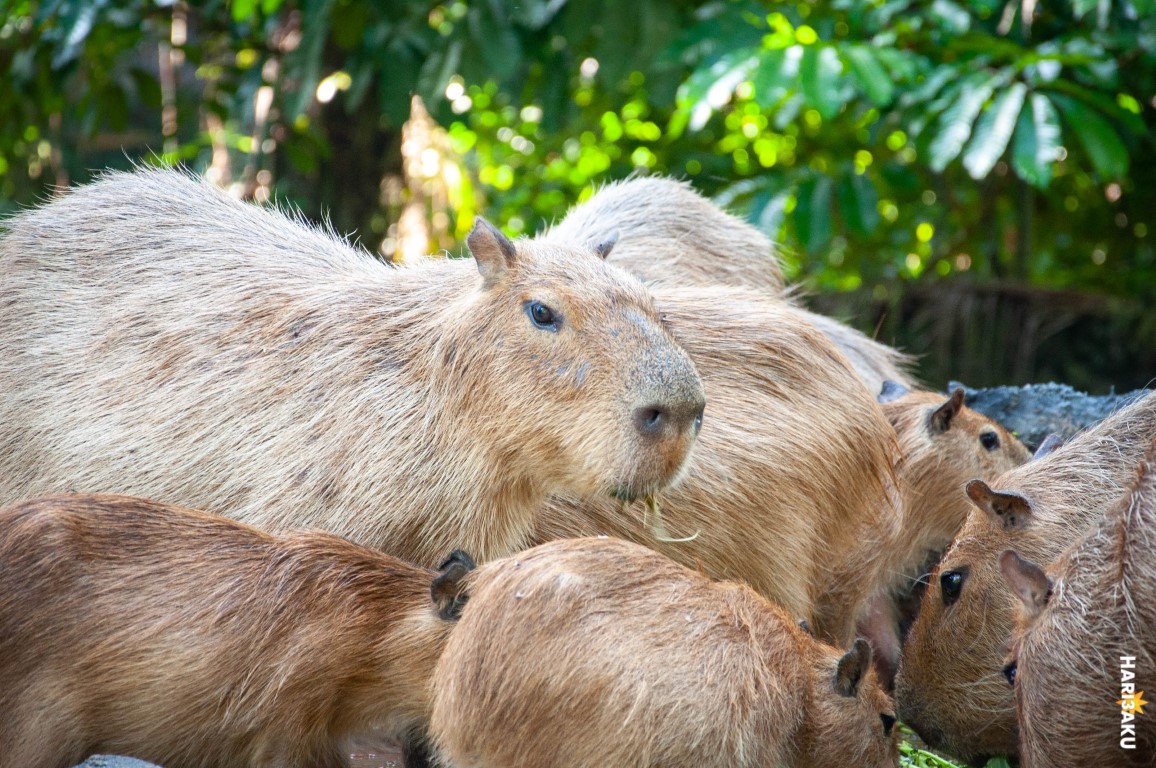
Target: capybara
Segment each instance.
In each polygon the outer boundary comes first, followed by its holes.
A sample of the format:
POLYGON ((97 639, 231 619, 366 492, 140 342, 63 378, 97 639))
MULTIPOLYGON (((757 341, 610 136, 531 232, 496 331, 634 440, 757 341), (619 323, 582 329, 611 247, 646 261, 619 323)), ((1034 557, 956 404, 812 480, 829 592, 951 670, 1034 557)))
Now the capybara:
POLYGON ((900 642, 917 612, 927 575, 964 522, 971 506, 962 489, 967 481, 976 477, 992 483, 1003 473, 1026 462, 1031 455, 1021 442, 996 422, 964 405, 964 390, 958 387, 948 396, 928 391, 913 391, 896 382, 887 381, 879 396, 884 414, 897 432, 902 458, 898 473, 903 518, 898 538, 893 545, 894 578, 876 598, 869 617, 859 627, 860 633, 871 638, 875 646, 875 657, 882 679, 892 681, 900 650, 900 642))
POLYGON ((522 548, 534 513, 551 492, 642 497, 676 479, 688 456, 704 407, 702 385, 690 360, 672 339, 643 284, 584 246, 510 240, 481 220, 467 239, 475 261, 434 259, 403 267, 390 266, 299 219, 231 199, 222 191, 173 170, 118 172, 8 221, 0 255, 0 503, 66 490, 128 493, 211 510, 263 528, 306 527, 327 530, 430 566, 459 546, 484 559, 522 548))
POLYGON ((859 639, 847 653, 815 640, 787 613, 739 583, 713 581, 642 546, 613 538, 558 540, 482 566, 468 578, 469 600, 436 668, 432 735, 447 761, 456 768, 646 768, 755 768, 899 765, 892 733, 894 707, 869 670, 870 644, 859 639))
MULTIPOLYGON (((709 286, 722 285, 759 290, 768 296, 796 303, 793 293, 786 288, 777 248, 770 238, 746 221, 728 213, 687 184, 662 176, 632 178, 601 187, 590 199, 570 210, 545 236, 565 242, 601 242, 616 235, 620 238, 609 258, 652 285, 681 286, 709 286)), ((813 313, 801 307, 797 309, 841 350, 872 393, 878 393, 884 380, 895 380, 914 388, 915 384, 907 371, 911 361, 903 354, 832 318, 813 313)))
POLYGON ((556 499, 537 517, 537 541, 605 533, 645 544, 689 567, 700 567, 711 577, 743 581, 796 616, 807 619, 821 638, 845 648, 854 640, 856 623, 869 597, 894 566, 889 560, 899 530, 894 470, 898 455, 897 441, 879 406, 829 340, 786 304, 742 288, 654 286, 653 293, 672 333, 696 361, 711 407, 686 476, 680 484, 658 495, 656 512, 648 512, 640 500, 624 511, 620 502, 604 499, 556 499))
POLYGON ((1016 601, 1000 574, 998 557, 1009 548, 1038 563, 1050 563, 1103 515, 1129 490, 1140 462, 1156 438, 1156 393, 1151 393, 1044 456, 1003 474, 992 485, 976 480, 966 486, 974 508, 933 575, 903 650, 897 681, 897 695, 901 717, 932 745, 974 762, 986 755, 1015 754, 1018 745, 1013 693, 1000 671, 1008 648, 1016 601))
POLYGON ((1156 758, 1156 719, 1143 710, 1144 691, 1156 702, 1156 474, 1152 463, 1156 458, 1152 450, 1138 472, 1136 484, 1088 535, 1068 549, 1048 569, 1048 574, 1010 550, 1001 555, 1000 567, 1012 590, 1023 603, 1013 634, 1012 655, 1004 673, 1014 685, 1020 736, 1020 754, 1023 768, 1062 768, 1066 766, 1151 766, 1156 758))
POLYGON ((403 741, 420 738, 429 720, 432 671, 465 596, 460 582, 473 563, 456 552, 438 574, 323 532, 300 532, 272 535, 223 517, 132 497, 105 495, 63 495, 20 503, 0 511, 0 765, 4 768, 66 768, 97 752, 130 755, 171 768, 223 766, 312 767, 348 765, 347 739, 364 731, 403 741))

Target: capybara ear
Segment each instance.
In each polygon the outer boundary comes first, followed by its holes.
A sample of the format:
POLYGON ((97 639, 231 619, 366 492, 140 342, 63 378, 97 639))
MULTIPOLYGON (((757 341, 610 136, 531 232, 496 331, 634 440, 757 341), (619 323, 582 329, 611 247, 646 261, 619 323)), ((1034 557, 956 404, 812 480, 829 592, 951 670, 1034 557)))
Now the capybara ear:
POLYGON ((1038 615, 1048 603, 1052 592, 1052 585, 1043 569, 1034 563, 1021 557, 1014 550, 1005 550, 999 558, 999 566, 1005 580, 1023 604, 1026 614, 1032 618, 1038 615))
POLYGON ((1030 502, 1023 496, 1014 492, 994 491, 984 481, 976 479, 968 482, 965 487, 966 493, 975 505, 986 512, 998 523, 1007 529, 1017 528, 1022 529, 1028 525, 1032 514, 1030 502))
POLYGON ((461 550, 454 550, 439 569, 439 575, 435 577, 431 585, 431 596, 441 618, 448 621, 458 620, 468 599, 464 577, 477 566, 469 554, 461 550))
POLYGON ((958 414, 964 403, 964 389, 960 387, 953 390, 948 398, 931 416, 931 426, 934 431, 940 433, 945 432, 950 428, 953 418, 958 414))
POLYGON ((1057 433, 1049 433, 1039 445, 1031 458, 1033 461, 1044 457, 1052 453, 1064 444, 1063 439, 1057 433))
POLYGON ((607 258, 619 239, 619 233, 616 229, 605 239, 594 246, 594 250, 597 255, 603 259, 607 258))
POLYGON ((859 686, 871 663, 872 652, 870 643, 862 638, 856 638, 852 648, 839 660, 834 681, 834 688, 840 695, 848 697, 856 697, 859 686))
POLYGON ((889 379, 883 381, 881 390, 877 397, 877 401, 881 404, 889 403, 902 397, 911 391, 901 383, 889 379))
POLYGON ((513 267, 516 261, 517 253, 514 243, 483 217, 477 215, 473 228, 467 237, 467 245, 477 264, 478 269, 487 287, 499 281, 509 268, 513 267))

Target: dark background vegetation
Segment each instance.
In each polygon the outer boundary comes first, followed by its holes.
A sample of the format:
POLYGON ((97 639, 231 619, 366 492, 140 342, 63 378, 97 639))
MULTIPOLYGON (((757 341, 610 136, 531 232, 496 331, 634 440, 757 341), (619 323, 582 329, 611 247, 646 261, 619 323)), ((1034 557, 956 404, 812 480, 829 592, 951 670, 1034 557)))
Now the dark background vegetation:
POLYGON ((1152 0, 882 0, 776 3, 685 0, 458 0, 248 0, 193 2, 162 0, 0 0, 0 212, 31 204, 102 169, 148 160, 185 163, 248 198, 287 200, 389 258, 447 248, 456 253, 475 213, 483 212, 514 234, 535 232, 600 183, 636 172, 671 173, 747 217, 782 244, 789 273, 820 308, 921 356, 923 378, 939 387, 952 377, 976 386, 1055 379, 1095 392, 1144 386, 1156 373, 1156 151, 1156 2, 1152 0))

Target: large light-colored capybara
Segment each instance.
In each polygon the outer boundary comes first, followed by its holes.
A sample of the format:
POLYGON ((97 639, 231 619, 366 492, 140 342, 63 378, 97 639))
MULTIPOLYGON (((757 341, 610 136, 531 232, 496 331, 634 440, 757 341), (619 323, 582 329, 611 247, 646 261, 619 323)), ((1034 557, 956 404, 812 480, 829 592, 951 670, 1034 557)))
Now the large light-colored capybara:
POLYGON ((796 616, 807 619, 821 637, 845 648, 855 637, 855 624, 880 581, 895 569, 891 560, 900 520, 893 467, 898 459, 896 439, 879 406, 829 340, 786 304, 748 290, 724 287, 653 288, 655 298, 674 335, 696 362, 711 406, 685 479, 658 496, 659 516, 648 512, 640 500, 627 510, 612 499, 553 500, 537 519, 537 540, 608 534, 644 544, 689 567, 700 567, 711 577, 743 581, 796 616))
POLYGON ((1012 691, 1000 671, 1008 646, 1017 601, 1001 577, 997 558, 1009 548, 1038 563, 1049 563, 1100 518, 1130 489, 1137 467, 1156 438, 1156 393, 1152 393, 1114 414, 1051 453, 1008 472, 991 485, 973 480, 966 489, 975 506, 933 576, 905 645, 897 681, 897 697, 902 718, 930 743, 966 759, 979 760, 984 756, 1017 753, 1017 731, 1012 691))
POLYGON ((127 754, 172 768, 231 766, 311 768, 348 765, 347 739, 364 732, 404 741, 420 738, 429 722, 432 672, 463 601, 460 579, 472 564, 457 552, 438 574, 326 533, 298 532, 275 536, 219 516, 130 497, 106 495, 70 495, 25 502, 0 510, 0 765, 4 768, 66 768, 95 753, 127 754))
POLYGON ((127 493, 207 509, 265 528, 318 527, 429 566, 458 546, 487 559, 524 546, 533 514, 551 492, 641 497, 672 482, 687 459, 704 407, 702 385, 687 355, 675 344, 642 284, 586 247, 522 240, 514 243, 480 220, 468 240, 474 261, 433 259, 405 267, 388 266, 329 234, 283 214, 236 201, 209 185, 168 169, 111 174, 41 208, 9 219, 0 254, 0 503, 65 490, 127 493))
POLYGON ((1156 698, 1156 473, 1152 463, 1156 456, 1151 451, 1141 467, 1134 487, 1090 533, 1063 553, 1046 572, 1010 550, 1001 555, 1000 567, 1011 588, 1023 603, 1013 632, 1012 653, 1004 672, 1014 684, 1020 735, 1020 752, 1023 768, 1064 768, 1068 766, 1151 766, 1156 758, 1156 720, 1138 699, 1156 698))
MULTIPOLYGON (((777 247, 765 234, 746 221, 728 213, 687 184, 667 177, 636 177, 606 185, 595 192, 589 200, 575 207, 545 235, 562 241, 587 238, 600 243, 616 234, 621 237, 609 259, 644 279, 650 285, 681 286, 706 286, 723 285, 753 289, 794 303, 794 296, 786 289, 777 247)), ((884 380, 894 380, 912 388, 916 385, 908 372, 910 360, 903 354, 834 319, 801 308, 797 308, 842 351, 872 393, 878 393, 884 380)))
POLYGON ((646 768, 755 768, 899 765, 891 728, 895 721, 893 705, 870 671, 870 645, 859 639, 847 653, 813 639, 784 611, 740 583, 717 583, 646 548, 613 538, 553 541, 523 553, 483 565, 468 578, 469 600, 436 669, 432 737, 455 768, 646 768))

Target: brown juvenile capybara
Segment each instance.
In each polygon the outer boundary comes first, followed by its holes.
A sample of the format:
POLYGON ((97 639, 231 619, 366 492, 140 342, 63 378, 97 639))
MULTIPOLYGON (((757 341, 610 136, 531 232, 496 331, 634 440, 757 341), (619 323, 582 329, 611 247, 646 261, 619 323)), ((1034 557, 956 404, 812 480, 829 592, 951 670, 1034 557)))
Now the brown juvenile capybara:
POLYGON ((879 397, 884 414, 898 435, 902 459, 898 470, 899 488, 903 497, 901 530, 894 547, 895 577, 875 600, 869 617, 858 628, 875 643, 875 658, 883 678, 890 682, 900 655, 899 643, 916 615, 927 575, 964 522, 972 505, 961 489, 968 480, 978 478, 992 483, 1003 473, 1026 462, 1031 455, 1021 442, 996 422, 964 405, 964 391, 958 387, 949 396, 929 391, 912 391, 896 382, 887 381, 879 397))
POLYGON ((4 768, 66 768, 97 752, 129 755, 174 768, 247 765, 282 768, 348 765, 347 738, 365 732, 406 741, 420 737, 429 721, 432 671, 464 599, 460 580, 473 563, 456 551, 438 574, 323 532, 299 532, 271 535, 227 518, 137 498, 108 495, 64 495, 21 503, 0 511, 0 765, 4 768))
POLYGON ((892 733, 894 707, 870 671, 870 645, 859 639, 847 653, 813 639, 790 615, 738 582, 715 582, 644 547, 615 539, 558 540, 482 566, 468 578, 469 600, 437 666, 431 733, 444 758, 456 768, 645 768, 755 768, 899 765, 892 733))
MULTIPOLYGON (((785 284, 777 248, 770 238, 746 221, 727 212, 695 191, 689 184, 664 177, 636 177, 607 185, 596 191, 590 199, 570 210, 545 236, 570 242, 601 242, 616 235, 620 238, 609 258, 652 285, 679 286, 709 286, 724 285, 758 290, 769 296, 795 302, 785 284)), ((911 361, 898 351, 873 340, 844 323, 800 308, 801 312, 841 350, 872 392, 878 392, 884 380, 895 380, 914 388, 915 384, 907 371, 911 361)))
POLYGON ((895 435, 874 399, 829 340, 786 304, 752 291, 725 287, 654 287, 655 298, 673 334, 694 359, 712 408, 695 447, 695 456, 682 483, 658 495, 659 515, 649 512, 640 500, 624 511, 621 502, 604 499, 556 499, 537 517, 537 540, 606 534, 642 543, 687 566, 700 567, 712 577, 743 581, 796 616, 807 618, 820 637, 845 648, 854 639, 856 623, 868 598, 895 566, 889 561, 899 525, 893 470, 898 457, 895 435))
POLYGON ((429 566, 459 546, 485 559, 523 547, 534 512, 551 492, 644 496, 673 481, 684 466, 703 412, 703 389, 692 362, 670 337, 645 287, 621 269, 606 265, 593 248, 509 239, 481 220, 468 237, 474 261, 434 259, 403 267, 389 266, 328 233, 286 215, 230 199, 221 190, 172 170, 116 173, 8 221, 0 256, 0 503, 68 489, 125 493, 208 509, 263 528, 321 528, 429 566))
POLYGON ((1156 475, 1156 443, 1138 472, 1135 485, 1090 533, 1063 553, 1048 569, 1048 573, 1009 550, 1000 557, 1000 567, 1013 592, 1023 603, 1013 632, 1012 653, 1004 673, 1014 685, 1020 736, 1020 754, 1023 768, 1062 768, 1069 766, 1151 766, 1156 758, 1156 719, 1142 709, 1145 691, 1156 702, 1156 475))
POLYGON ((905 645, 897 680, 897 697, 901 715, 928 743, 975 762, 987 755, 1014 754, 1018 748, 1013 693, 1000 671, 1008 648, 1016 601, 1002 578, 997 560, 1004 550, 1013 549, 1036 562, 1049 563, 1110 509, 1130 487, 1139 463, 1156 438, 1156 393, 1150 393, 1047 455, 1005 473, 990 486, 978 480, 968 484, 967 493, 975 506, 932 577, 905 645))

